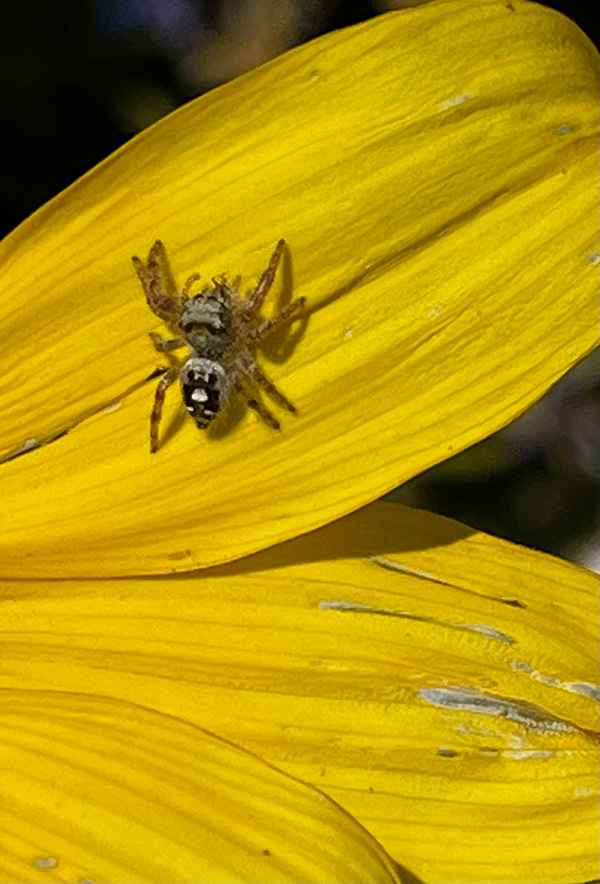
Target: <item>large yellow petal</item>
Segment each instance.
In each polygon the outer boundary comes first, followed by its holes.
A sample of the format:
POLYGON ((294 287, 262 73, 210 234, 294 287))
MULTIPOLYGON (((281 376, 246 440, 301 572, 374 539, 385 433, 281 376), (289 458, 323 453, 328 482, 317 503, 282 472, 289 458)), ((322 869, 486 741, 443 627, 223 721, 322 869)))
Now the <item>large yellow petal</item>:
POLYGON ((0 693, 0 879, 15 884, 41 882, 172 882, 225 882, 298 882, 399 881, 392 861, 368 833, 324 795, 185 722, 131 704, 82 695, 30 690, 0 693))
POLYGON ((322 37, 193 102, 138 137, 22 225, 0 246, 2 332, 11 361, 0 391, 4 455, 27 452, 2 467, 3 512, 0 556, 5 576, 102 576, 187 570, 229 560, 312 528, 350 511, 502 426, 526 408, 598 340, 596 299, 597 61, 593 47, 570 21, 536 4, 493 0, 443 0, 322 37), (285 297, 307 296, 309 319, 297 328, 283 360, 271 349, 261 358, 269 374, 299 409, 299 418, 283 414, 283 432, 277 435, 238 403, 213 434, 200 433, 183 413, 177 390, 169 395, 161 451, 148 453, 148 423, 155 383, 144 383, 161 358, 152 349, 147 332, 161 327, 145 302, 129 256, 146 253, 156 236, 164 239, 178 280, 199 269, 204 280, 223 272, 255 281, 280 235, 290 243, 281 276, 285 297))
POLYGON ((1 687, 33 693, 48 690, 115 698, 147 707, 207 729, 324 791, 365 826, 397 861, 422 880, 451 884, 571 882, 597 876, 598 710, 597 578, 579 567, 472 531, 451 521, 387 504, 376 504, 316 532, 248 558, 197 574, 112 581, 3 582, 1 687))

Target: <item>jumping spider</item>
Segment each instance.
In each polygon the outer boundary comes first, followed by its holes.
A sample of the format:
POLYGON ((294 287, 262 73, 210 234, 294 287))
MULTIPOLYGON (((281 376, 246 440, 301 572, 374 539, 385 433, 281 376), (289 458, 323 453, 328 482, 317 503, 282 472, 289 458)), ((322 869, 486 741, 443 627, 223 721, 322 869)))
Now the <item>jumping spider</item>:
POLYGON ((187 353, 176 365, 166 370, 158 384, 151 416, 150 437, 151 452, 157 452, 159 427, 166 390, 180 377, 185 406, 201 429, 205 429, 225 406, 233 388, 245 397, 249 406, 256 410, 262 419, 274 429, 280 429, 279 421, 254 394, 255 385, 259 385, 282 407, 292 412, 297 410, 263 373, 254 359, 253 352, 257 344, 285 323, 294 319, 305 302, 305 297, 296 298, 271 319, 260 319, 259 312, 265 297, 272 285, 286 241, 280 239, 256 288, 244 299, 239 292, 239 276, 231 285, 224 276, 213 279, 211 285, 190 298, 190 288, 200 278, 197 273, 190 276, 181 289, 177 289, 172 277, 164 246, 159 239, 152 246, 146 264, 136 256, 132 258, 151 310, 177 332, 175 337, 166 340, 156 333, 149 334, 156 350, 163 353, 187 347, 187 353))

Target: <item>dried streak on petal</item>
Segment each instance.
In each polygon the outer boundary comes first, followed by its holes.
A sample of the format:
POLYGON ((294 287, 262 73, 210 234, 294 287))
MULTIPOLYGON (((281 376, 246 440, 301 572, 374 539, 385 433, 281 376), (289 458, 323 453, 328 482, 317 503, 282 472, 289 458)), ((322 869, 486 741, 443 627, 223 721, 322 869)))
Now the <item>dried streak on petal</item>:
POLYGON ((598 709, 597 579, 583 569, 475 532, 449 520, 387 504, 376 504, 320 530, 243 560, 195 574, 113 581, 4 582, 0 642, 4 653, 0 688, 34 688, 121 698, 203 726, 329 794, 373 834, 395 859, 423 881, 513 884, 584 881, 597 875, 598 709))
POLYGON ((510 421, 597 342, 596 264, 597 80, 595 50, 572 23, 546 8, 516 0, 444 0, 382 17, 303 46, 190 104, 137 138, 20 227, 0 248, 3 340, 10 343, 10 364, 0 390, 4 452, 27 452, 2 467, 3 519, 0 554, 4 575, 102 576, 192 569, 238 557, 337 518, 510 421), (148 453, 148 423, 155 383, 143 383, 162 358, 152 349, 147 333, 161 327, 147 307, 129 256, 144 255, 157 236, 164 240, 179 282, 198 269, 206 282, 217 273, 241 274, 248 285, 260 274, 277 239, 284 235, 290 246, 267 309, 294 295, 307 296, 310 318, 293 330, 283 359, 271 348, 261 359, 268 373, 299 410, 299 417, 282 414, 283 433, 277 434, 237 403, 214 433, 202 434, 184 414, 177 390, 169 393, 160 452, 148 453))
POLYGON ((96 697, 40 691, 4 691, 0 697, 0 828, 2 832, 0 871, 1 881, 19 882, 173 882, 242 882, 355 881, 390 882, 399 881, 390 858, 363 828, 324 795, 183 721, 130 704, 96 697))

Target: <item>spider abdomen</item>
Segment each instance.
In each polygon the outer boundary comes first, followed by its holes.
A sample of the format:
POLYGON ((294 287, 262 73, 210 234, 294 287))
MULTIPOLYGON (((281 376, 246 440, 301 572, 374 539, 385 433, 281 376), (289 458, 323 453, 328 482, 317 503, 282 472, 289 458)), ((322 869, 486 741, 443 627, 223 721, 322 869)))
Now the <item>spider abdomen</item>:
POLYGON ((220 362, 210 359, 199 357, 191 357, 183 365, 180 372, 180 378, 185 406, 198 425, 202 429, 206 428, 223 408, 229 399, 231 387, 226 370, 220 362))
POLYGON ((214 360, 222 359, 232 345, 234 337, 233 333, 231 312, 227 305, 218 297, 212 294, 201 293, 188 301, 184 308, 179 325, 191 347, 199 356, 214 360))

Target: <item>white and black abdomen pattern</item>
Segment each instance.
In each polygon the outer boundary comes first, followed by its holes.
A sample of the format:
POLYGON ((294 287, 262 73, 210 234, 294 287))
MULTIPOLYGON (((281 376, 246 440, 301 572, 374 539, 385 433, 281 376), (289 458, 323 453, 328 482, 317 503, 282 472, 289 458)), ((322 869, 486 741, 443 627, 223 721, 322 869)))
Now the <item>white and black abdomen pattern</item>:
POLYGON ((222 301, 218 297, 201 293, 188 301, 185 306, 179 324, 188 342, 194 351, 202 358, 221 360, 233 344, 233 334, 231 313, 222 301))
POLYGON ((185 406, 201 429, 206 428, 226 404, 229 398, 231 388, 225 368, 218 362, 214 360, 200 357, 190 357, 182 367, 180 373, 180 378, 185 406))

